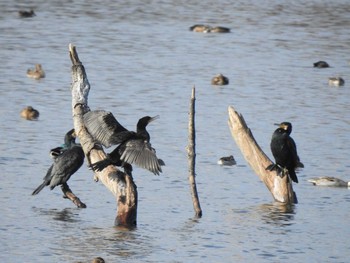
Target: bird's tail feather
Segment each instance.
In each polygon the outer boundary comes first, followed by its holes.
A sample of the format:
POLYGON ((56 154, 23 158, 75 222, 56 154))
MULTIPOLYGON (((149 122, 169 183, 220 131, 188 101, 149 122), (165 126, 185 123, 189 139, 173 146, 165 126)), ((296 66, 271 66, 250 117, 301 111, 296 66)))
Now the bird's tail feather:
POLYGON ((36 195, 46 186, 46 182, 44 182, 36 188, 33 192, 32 195, 36 195))

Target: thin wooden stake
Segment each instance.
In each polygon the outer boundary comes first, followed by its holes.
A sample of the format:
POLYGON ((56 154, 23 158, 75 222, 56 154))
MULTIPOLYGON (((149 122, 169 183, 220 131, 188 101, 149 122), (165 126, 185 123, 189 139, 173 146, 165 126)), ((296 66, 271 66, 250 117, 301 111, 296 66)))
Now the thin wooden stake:
POLYGON ((199 218, 202 217, 202 211, 200 205, 197 189, 196 185, 195 174, 195 160, 196 156, 195 145, 195 87, 193 87, 192 91, 191 102, 190 100, 189 122, 189 144, 187 148, 188 155, 189 171, 189 182, 191 190, 192 199, 195 212, 195 216, 199 218))

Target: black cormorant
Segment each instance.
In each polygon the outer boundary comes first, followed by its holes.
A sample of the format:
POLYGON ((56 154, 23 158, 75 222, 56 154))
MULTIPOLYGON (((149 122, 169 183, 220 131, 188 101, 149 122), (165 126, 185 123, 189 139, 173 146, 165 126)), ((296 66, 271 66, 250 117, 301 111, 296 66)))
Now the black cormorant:
POLYGON ((51 150, 50 154, 54 161, 50 168, 49 168, 45 177, 44 178, 44 182, 40 185, 33 191, 32 195, 38 194, 44 187, 49 185, 51 190, 60 185, 65 185, 69 179, 82 165, 84 161, 85 156, 83 151, 80 145, 75 143, 75 133, 73 128, 65 136, 65 143, 62 147, 58 147, 51 150))
POLYGON ((272 136, 270 147, 273 155, 275 159, 275 164, 269 165, 266 169, 271 170, 277 169, 278 173, 283 177, 284 173, 283 172, 284 169, 287 169, 290 177, 295 183, 298 183, 298 179, 294 170, 298 167, 304 167, 300 160, 297 154, 297 148, 294 140, 290 136, 292 131, 292 127, 291 123, 287 122, 283 122, 279 124, 279 128, 275 130, 272 136))
POLYGON ((107 166, 111 164, 118 166, 122 166, 127 174, 131 175, 133 163, 140 167, 148 170, 157 175, 162 172, 161 165, 165 165, 162 160, 157 158, 155 149, 150 145, 150 136, 145 127, 151 122, 160 117, 158 116, 152 117, 146 116, 140 119, 137 124, 137 128, 136 132, 127 130, 118 122, 111 112, 100 110, 97 111, 90 111, 84 114, 84 123, 88 131, 92 136, 96 142, 108 147, 112 145, 119 145, 110 154, 109 152, 107 159, 101 161, 91 165, 92 169, 99 171, 103 170, 107 166))

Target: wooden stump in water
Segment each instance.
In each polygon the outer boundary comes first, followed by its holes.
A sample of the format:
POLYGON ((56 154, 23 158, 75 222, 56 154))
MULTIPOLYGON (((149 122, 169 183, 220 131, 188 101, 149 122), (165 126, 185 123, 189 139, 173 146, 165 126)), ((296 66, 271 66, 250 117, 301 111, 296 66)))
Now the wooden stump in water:
POLYGON ((248 163, 254 171, 265 184, 276 201, 287 204, 297 203, 297 199, 295 194, 293 191, 292 183, 287 173, 283 178, 279 177, 276 171, 270 171, 265 168, 272 164, 272 162, 262 150, 255 140, 251 131, 248 127, 242 115, 237 112, 231 105, 228 109, 229 117, 229 122, 228 122, 231 133, 237 145, 248 163))
MULTIPOLYGON (((89 164, 97 162, 105 159, 106 155, 101 146, 95 144, 93 139, 84 127, 83 114, 90 110, 88 106, 88 96, 90 88, 90 85, 83 65, 79 59, 75 46, 70 43, 69 48, 70 57, 72 62, 72 83, 71 87, 72 95, 72 103, 73 119, 75 131, 79 139, 89 164)), ((119 226, 132 227, 136 226, 137 218, 137 188, 133 181, 132 177, 120 171, 115 166, 111 165, 101 171, 95 173, 95 177, 105 185, 113 194, 117 200, 117 215, 114 223, 119 226)))

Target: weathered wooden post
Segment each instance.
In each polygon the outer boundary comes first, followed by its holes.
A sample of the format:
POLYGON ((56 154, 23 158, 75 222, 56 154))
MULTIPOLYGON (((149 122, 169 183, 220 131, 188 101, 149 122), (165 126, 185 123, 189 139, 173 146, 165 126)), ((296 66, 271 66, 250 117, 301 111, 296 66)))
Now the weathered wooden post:
POLYGON ((297 199, 292 186, 291 180, 289 180, 287 175, 282 178, 278 176, 276 171, 265 170, 272 162, 261 149, 255 140, 242 115, 237 112, 231 105, 228 109, 229 117, 229 122, 228 122, 231 133, 247 162, 259 177, 265 184, 276 201, 287 204, 297 203, 297 199))
MULTIPOLYGON (((72 107, 74 127, 88 161, 89 164, 100 161, 106 158, 106 155, 101 146, 95 144, 93 139, 84 127, 83 114, 90 110, 88 106, 88 97, 90 86, 85 69, 78 56, 75 46, 70 43, 69 48, 70 57, 72 62, 72 83, 71 87, 72 95, 72 107)), ((102 182, 113 194, 117 200, 117 215, 115 221, 115 225, 119 226, 132 227, 136 226, 137 218, 137 188, 133 181, 132 177, 120 171, 115 166, 111 165, 102 170, 101 172, 95 172, 95 178, 102 182)))
POLYGON ((189 182, 191 190, 192 199, 196 217, 201 217, 202 215, 202 211, 201 209, 196 186, 195 173, 195 159, 196 155, 195 146, 195 87, 193 87, 192 91, 191 102, 190 100, 189 122, 189 144, 187 147, 188 156, 189 168, 189 182))

